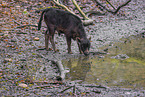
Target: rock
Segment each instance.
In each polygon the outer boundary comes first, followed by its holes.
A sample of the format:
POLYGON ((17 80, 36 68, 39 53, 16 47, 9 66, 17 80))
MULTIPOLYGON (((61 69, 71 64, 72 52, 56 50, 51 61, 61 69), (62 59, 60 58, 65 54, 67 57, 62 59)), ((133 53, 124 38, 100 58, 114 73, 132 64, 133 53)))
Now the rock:
POLYGON ((40 38, 36 37, 35 36, 34 41, 39 41, 39 39, 40 38))
POLYGON ((28 85, 22 83, 17 86, 21 87, 25 88, 29 86, 28 85))

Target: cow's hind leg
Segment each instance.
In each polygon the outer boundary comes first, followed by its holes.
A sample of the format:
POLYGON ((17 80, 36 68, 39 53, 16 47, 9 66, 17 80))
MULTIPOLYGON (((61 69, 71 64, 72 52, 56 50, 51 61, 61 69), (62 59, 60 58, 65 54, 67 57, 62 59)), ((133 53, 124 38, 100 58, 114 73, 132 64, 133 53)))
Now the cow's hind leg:
POLYGON ((54 29, 50 29, 49 32, 49 39, 52 45, 54 51, 56 52, 55 44, 54 39, 55 30, 54 29))
POLYGON ((45 33, 45 49, 48 50, 49 50, 49 37, 48 28, 45 33))

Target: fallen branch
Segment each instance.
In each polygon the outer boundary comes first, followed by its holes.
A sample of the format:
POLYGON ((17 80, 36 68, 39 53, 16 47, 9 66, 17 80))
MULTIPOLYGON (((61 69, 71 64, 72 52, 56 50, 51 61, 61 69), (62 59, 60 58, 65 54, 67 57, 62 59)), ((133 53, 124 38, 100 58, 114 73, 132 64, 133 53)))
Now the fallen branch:
POLYGON ((96 85, 92 86, 93 85, 82 85, 85 87, 89 87, 94 88, 92 87, 98 88, 102 88, 107 89, 107 87, 99 85, 94 86, 96 85))
POLYGON ((89 15, 88 16, 94 15, 101 16, 105 15, 105 13, 102 13, 98 11, 94 11, 92 10, 85 13, 89 15))
POLYGON ((80 94, 83 93, 89 93, 93 92, 97 94, 100 94, 102 92, 95 89, 98 88, 108 89, 106 88, 108 87, 104 87, 99 85, 100 86, 92 85, 93 86, 89 85, 81 85, 77 83, 73 85, 65 85, 68 87, 66 88, 60 92, 57 93, 63 93, 68 90, 71 91, 68 89, 73 89, 71 90, 74 96, 75 95, 79 92, 80 94), (90 90, 88 91, 84 90, 84 88, 86 88, 90 90))
POLYGON ((105 1, 110 4, 113 8, 115 10, 116 10, 114 6, 107 0, 105 1))
POLYGON ((83 24, 85 25, 89 25, 93 23, 93 20, 88 18, 83 12, 80 8, 78 4, 77 4, 75 0, 72 0, 73 3, 78 10, 85 20, 83 20, 83 24))
POLYGON ((65 9, 71 13, 75 15, 75 13, 70 10, 64 5, 59 3, 59 0, 55 1, 57 0, 53 0, 53 2, 57 4, 59 6, 65 9))
MULTIPOLYGON (((60 75, 58 80, 64 80, 65 78, 65 74, 69 71, 64 69, 62 64, 61 61, 55 60, 50 60, 44 56, 40 54, 37 53, 37 55, 41 56, 41 58, 43 58, 48 61, 50 61, 54 64, 56 64, 60 72, 60 75)), ((57 78, 58 78, 58 77, 57 76, 57 78)))
POLYGON ((23 28, 27 26, 30 26, 37 27, 39 26, 28 24, 30 25, 24 25, 16 27, 17 28, 23 28))
POLYGON ((72 0, 73 3, 80 13, 84 18, 85 20, 89 20, 89 19, 82 11, 78 5, 75 0, 72 0))
POLYGON ((116 10, 114 11, 108 9, 99 2, 96 0, 91 0, 93 1, 98 5, 102 7, 104 9, 113 14, 115 14, 124 6, 125 6, 130 2, 132 1, 130 0, 129 0, 125 3, 121 5, 116 9, 115 8, 108 0, 105 0, 116 10))
MULTIPOLYGON (((91 0, 93 1, 98 5, 102 7, 104 9, 108 11, 110 11, 108 9, 99 2, 96 0, 91 0)), ((102 9, 101 8, 101 10, 102 10, 102 9)))
POLYGON ((16 23, 18 25, 22 25, 19 23, 15 20, 13 20, 15 24, 16 23))
POLYGON ((58 61, 54 62, 56 63, 60 72, 60 76, 62 79, 62 81, 65 77, 65 74, 69 71, 65 70, 64 70, 63 66, 61 62, 62 61, 58 61))
POLYGON ((130 2, 132 1, 130 0, 127 1, 127 2, 118 7, 116 11, 112 13, 115 14, 124 6, 125 6, 130 2))
POLYGON ((69 86, 69 87, 61 91, 60 93, 63 93, 67 90, 71 89, 73 86, 69 86))

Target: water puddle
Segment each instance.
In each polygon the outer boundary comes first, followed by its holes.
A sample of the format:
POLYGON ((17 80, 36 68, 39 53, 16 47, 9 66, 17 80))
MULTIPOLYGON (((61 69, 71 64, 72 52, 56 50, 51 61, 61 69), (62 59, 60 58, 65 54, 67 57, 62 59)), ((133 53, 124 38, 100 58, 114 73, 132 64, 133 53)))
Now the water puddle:
POLYGON ((63 65, 71 70, 70 71, 70 72, 66 74, 66 80, 82 80, 80 81, 87 84, 91 84, 94 83, 98 85, 103 85, 111 87, 116 86, 122 88, 130 88, 145 89, 145 42, 144 33, 142 33, 142 35, 131 36, 127 38, 123 38, 119 40, 121 41, 117 43, 115 43, 112 45, 105 46, 99 49, 103 49, 107 47, 108 47, 108 49, 107 54, 103 54, 99 53, 95 55, 87 57, 81 56, 73 58, 62 60, 63 65))

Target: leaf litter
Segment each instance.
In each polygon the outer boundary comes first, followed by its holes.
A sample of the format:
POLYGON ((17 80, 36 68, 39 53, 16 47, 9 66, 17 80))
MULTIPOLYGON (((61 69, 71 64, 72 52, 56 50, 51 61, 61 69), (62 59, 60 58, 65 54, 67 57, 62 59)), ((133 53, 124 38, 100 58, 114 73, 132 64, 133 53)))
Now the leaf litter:
MULTIPOLYGON (((54 55, 53 51, 48 52, 43 49, 37 51, 38 47, 44 48, 44 39, 43 30, 39 31, 38 32, 36 27, 40 16, 40 14, 35 14, 35 10, 44 6, 50 6, 48 3, 22 0, 18 1, 7 1, 1 0, 1 13, 0 17, 2 17, 0 27, 1 25, 0 32, 0 59, 1 63, 0 68, 0 92, 1 92, 0 96, 38 96, 55 95, 70 96, 74 94, 75 90, 77 95, 85 96, 96 95, 100 96, 103 95, 114 95, 111 93, 117 91, 118 95, 131 95, 131 93, 137 93, 141 92, 137 90, 132 91, 127 89, 108 89, 104 88, 101 90, 97 85, 93 85, 92 88, 87 88, 84 86, 79 84, 69 85, 74 82, 68 81, 69 84, 63 84, 60 82, 55 81, 53 77, 58 76, 58 72, 57 67, 52 64, 52 63, 47 61, 39 56, 38 52, 48 58, 53 59, 55 58, 60 60, 63 59, 62 56, 67 56, 63 58, 67 58, 68 56, 66 53, 66 46, 65 37, 63 36, 60 37, 56 35, 57 42, 58 42, 57 46, 60 51, 54 55), (61 93, 64 92, 66 93, 61 93)), ((90 25, 85 28, 87 35, 92 37, 92 42, 91 52, 96 51, 98 47, 100 47, 113 41, 117 41, 122 37, 137 33, 145 29, 144 28, 145 19, 142 17, 145 17, 142 10, 143 8, 140 6, 135 6, 136 4, 134 0, 128 7, 128 9, 122 8, 126 11, 125 13, 127 17, 113 16, 110 13, 106 16, 102 16, 98 17, 93 15, 90 17, 94 19, 94 25, 90 25), (100 43, 96 42, 97 40, 104 41, 100 43), (121 29, 119 31, 118 27, 121 29)), ((78 51, 76 47, 76 43, 74 42, 72 43, 74 51, 73 56, 77 55, 78 51)), ((92 3, 91 9, 98 10, 92 3)), ((144 91, 139 94, 133 94, 138 96, 138 95, 142 96, 144 91)), ((143 1, 143 0, 137 1, 140 5, 143 1)), ((83 8, 84 13, 89 8, 83 8)), ((47 29, 44 27, 43 25, 43 29, 47 29)), ((104 86, 100 86, 101 88, 104 86)))

